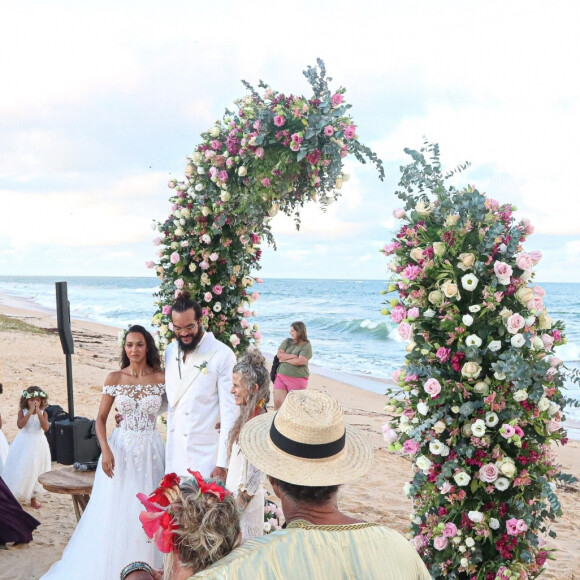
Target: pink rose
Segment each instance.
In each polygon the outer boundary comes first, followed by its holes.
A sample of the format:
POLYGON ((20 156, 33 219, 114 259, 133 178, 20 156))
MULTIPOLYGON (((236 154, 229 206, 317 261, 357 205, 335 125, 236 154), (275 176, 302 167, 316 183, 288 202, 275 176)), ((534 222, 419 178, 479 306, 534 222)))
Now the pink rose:
POLYGON ((441 392, 441 386, 439 382, 434 378, 429 378, 424 385, 424 390, 434 398, 441 392))
POLYGON ((276 115, 275 117, 274 115, 274 124, 278 127, 282 127, 285 123, 285 117, 280 115, 276 115))
POLYGON ((444 550, 448 545, 448 538, 445 536, 438 536, 434 539, 433 544, 434 548, 439 551, 444 550))
POLYGON ((159 246, 161 243, 161 239, 160 237, 156 237, 153 241, 153 243, 155 246, 159 246))
POLYGON ((419 450, 420 446, 417 442, 411 439, 407 439, 403 444, 403 450, 407 453, 411 455, 415 455, 419 450))
POLYGON ((445 363, 449 358, 450 357, 451 349, 443 347, 439 347, 436 353, 436 357, 440 360, 441 363, 445 363))
POLYGON ((447 522, 443 530, 443 535, 448 538, 450 537, 454 537, 457 535, 457 531, 458 531, 457 527, 454 523, 450 522, 447 522))
POLYGON ((385 424, 382 428, 383 436, 385 441, 389 443, 393 443, 397 441, 399 437, 398 433, 393 429, 388 426, 388 424, 385 424))
POLYGON ((251 295, 252 300, 254 301, 258 300, 259 296, 259 293, 257 292, 253 292, 251 295))
POLYGON ((261 181, 262 185, 265 187, 269 187, 271 182, 269 178, 263 178, 261 181))
POLYGON ((210 265, 207 261, 203 260, 199 265, 201 269, 205 270, 209 269, 210 265))
POLYGON ((494 482, 499 476, 499 471, 496 465, 492 463, 487 464, 482 466, 479 471, 479 477, 481 481, 488 483, 494 482))
POLYGON ((420 313, 418 308, 417 307, 413 307, 407 311, 407 317, 410 319, 414 319, 418 318, 420 313))
POLYGON ((551 367, 555 368, 559 366, 563 363, 563 360, 555 356, 551 356, 548 360, 549 363, 551 367))
POLYGON ((146 261, 145 264, 148 269, 152 269, 155 265, 155 262, 151 261, 146 261))
POLYGON ((392 372, 391 377, 397 384, 399 380, 401 374, 401 370, 400 368, 392 372))
POLYGON ((256 341, 260 341, 262 337, 262 333, 259 331, 258 331, 254 333, 254 338, 256 341))
POLYGON ((214 252, 210 254, 209 259, 212 261, 216 261, 218 259, 219 255, 215 252, 214 252))
POLYGON ((162 314, 165 315, 170 315, 171 313, 172 307, 169 305, 164 305, 162 309, 162 314))
POLYGON ((402 321, 406 316, 406 310, 404 306, 400 304, 396 305, 391 312, 391 318, 394 322, 398 324, 402 322, 402 321))
POLYGON ((184 283, 183 279, 177 279, 175 282, 175 286, 180 289, 182 289, 184 287, 184 283))
POLYGON ((255 151, 255 155, 260 159, 264 157, 265 152, 263 148, 262 147, 258 147, 255 151))
POLYGON ((243 328, 247 328, 249 325, 248 321, 244 318, 242 318, 240 323, 242 327, 243 328))
POLYGON ((544 297, 546 293, 544 289, 541 287, 536 285, 536 286, 533 287, 532 290, 535 296, 542 298, 544 297))
POLYGON ((406 214, 405 210, 402 208, 398 208, 393 211, 393 215, 396 219, 400 219, 404 217, 406 214))
POLYGON ((547 426, 548 431, 552 433, 557 431, 561 429, 561 424, 560 420, 556 418, 552 418, 549 422, 547 426))
POLYGON ((548 334, 542 334, 541 339, 543 343, 545 348, 549 350, 553 347, 554 339, 553 337, 548 334))
POLYGON ((339 93, 335 93, 337 94, 332 95, 331 99, 332 107, 336 107, 342 103, 344 99, 343 95, 339 93))
POLYGON ((323 131, 325 136, 331 137, 334 133, 334 128, 332 125, 329 125, 325 126, 323 131))
POLYGON ((425 538, 420 535, 416 535, 418 536, 414 536, 411 542, 413 546, 417 551, 421 549, 425 546, 425 538))
POLYGON ((527 302, 526 306, 528 310, 533 311, 537 313, 543 311, 544 307, 543 300, 539 297, 537 297, 532 299, 527 302))
POLYGON ((413 333, 412 326, 407 323, 401 323, 398 327, 398 332, 402 340, 405 341, 409 340, 412 337, 413 333))
POLYGON ((179 252, 173 252, 170 256, 170 261, 172 264, 176 264, 180 261, 180 257, 178 253, 179 252))
POLYGON ((212 299, 212 294, 210 292, 206 292, 204 295, 204 299, 206 302, 210 302, 212 299))
POLYGON ((542 252, 538 250, 535 250, 528 253, 532 261, 533 265, 537 265, 542 258, 543 257, 542 252))
POLYGON ((530 255, 526 253, 522 253, 517 257, 516 262, 517 267, 525 271, 531 271, 533 267, 533 263, 532 259, 530 255))
POLYGON ((215 285, 212 290, 215 295, 221 295, 223 291, 223 287, 220 285, 215 285))
POLYGON ((494 272, 497 277, 499 282, 504 285, 508 285, 510 281, 513 271, 510 265, 501 261, 497 261, 494 265, 494 272))
POLYGON ((525 326, 525 319, 519 314, 514 314, 507 319, 507 329, 511 334, 515 334, 521 329, 525 326))
POLYGON ((525 218, 521 222, 525 233, 529 235, 531 235, 534 231, 534 227, 531 223, 529 219, 525 218))

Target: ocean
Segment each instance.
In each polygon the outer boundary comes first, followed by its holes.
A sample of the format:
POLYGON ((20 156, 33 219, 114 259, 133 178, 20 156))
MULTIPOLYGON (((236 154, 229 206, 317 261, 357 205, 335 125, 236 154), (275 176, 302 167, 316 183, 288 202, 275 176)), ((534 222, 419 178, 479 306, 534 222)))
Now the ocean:
MULTIPOLYGON (((289 326, 293 321, 303 320, 313 347, 313 371, 374 392, 384 393, 385 381, 404 361, 406 345, 399 340, 395 324, 380 312, 386 296, 380 294, 386 287, 386 282, 376 280, 265 279, 263 283, 253 287, 261 294, 253 306, 259 316, 255 319, 263 335, 261 349, 267 355, 273 355, 284 338, 289 337, 289 326)), ((55 310, 55 281, 66 281, 72 317, 94 321, 121 328, 137 323, 152 329, 153 295, 157 288, 157 279, 146 277, 44 277, 0 276, 0 293, 28 300, 45 309, 55 310)), ((580 368, 580 283, 538 283, 547 291, 544 301, 552 317, 565 323, 568 343, 557 349, 557 354, 569 368, 580 368)), ((567 414, 571 427, 578 423, 580 439, 580 409, 568 409, 567 414)), ((569 382, 569 396, 580 399, 580 388, 569 382)))

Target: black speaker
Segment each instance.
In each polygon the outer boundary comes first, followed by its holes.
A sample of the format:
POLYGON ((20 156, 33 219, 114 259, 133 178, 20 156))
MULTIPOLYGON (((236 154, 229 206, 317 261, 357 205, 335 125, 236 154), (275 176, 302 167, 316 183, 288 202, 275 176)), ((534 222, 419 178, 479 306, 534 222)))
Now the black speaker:
POLYGON ((54 422, 55 432, 56 456, 57 462, 66 465, 71 465, 76 462, 83 463, 87 463, 97 461, 100 455, 100 448, 95 434, 94 425, 95 421, 82 417, 76 417, 72 421, 68 419, 54 422))
POLYGON ((45 433, 49 445, 51 456, 51 461, 57 461, 56 442, 56 428, 55 423, 69 418, 68 412, 67 414, 60 405, 50 405, 45 409, 48 416, 49 428, 45 433))
POLYGON ((74 342, 71 329, 70 320, 70 304, 67 295, 67 282, 55 282, 56 290, 57 320, 59 335, 64 355, 74 354, 74 342))

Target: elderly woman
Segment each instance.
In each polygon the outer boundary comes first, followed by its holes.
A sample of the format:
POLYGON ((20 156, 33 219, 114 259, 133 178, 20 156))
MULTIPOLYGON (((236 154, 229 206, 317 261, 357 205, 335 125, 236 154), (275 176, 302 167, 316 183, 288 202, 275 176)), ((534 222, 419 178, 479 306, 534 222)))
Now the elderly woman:
POLYGON ((249 349, 238 363, 233 367, 233 386, 231 391, 240 410, 238 417, 230 433, 228 449, 229 455, 229 467, 226 487, 234 492, 238 506, 241 512, 241 528, 243 540, 263 535, 264 517, 264 492, 262 485, 266 475, 248 462, 238 446, 238 438, 242 427, 253 418, 266 412, 266 408, 270 395, 270 380, 264 357, 258 349, 249 349))
POLYGON ((312 348, 310 342, 307 337, 306 325, 300 321, 296 321, 291 324, 290 329, 290 338, 285 339, 278 348, 277 355, 280 363, 274 384, 274 406, 277 411, 284 401, 288 393, 293 390, 302 390, 307 388, 309 375, 308 361, 312 358, 312 348))

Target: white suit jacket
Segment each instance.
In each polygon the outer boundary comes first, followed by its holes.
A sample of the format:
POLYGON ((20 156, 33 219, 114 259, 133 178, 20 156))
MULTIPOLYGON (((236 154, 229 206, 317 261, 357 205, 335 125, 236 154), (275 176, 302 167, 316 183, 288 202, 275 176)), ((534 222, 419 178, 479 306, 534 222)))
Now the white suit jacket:
POLYGON ((229 433, 237 415, 237 409, 234 398, 230 391, 232 387, 232 370, 236 362, 235 355, 230 348, 216 339, 212 333, 206 332, 201 342, 195 351, 188 354, 186 360, 178 364, 178 343, 173 341, 167 348, 165 354, 165 377, 168 402, 166 456, 166 473, 175 473, 180 476, 188 476, 187 470, 198 471, 207 478, 216 466, 227 467, 227 445, 229 433), (219 430, 215 429, 216 423, 222 423, 219 430))

